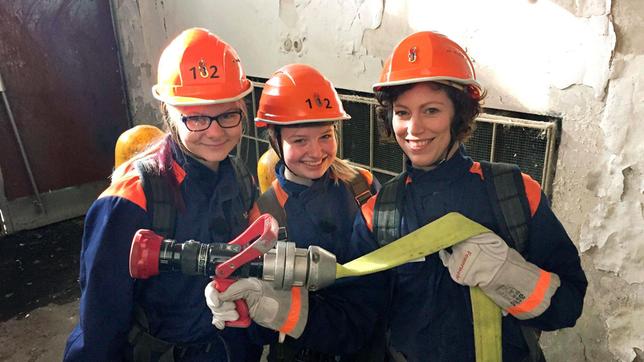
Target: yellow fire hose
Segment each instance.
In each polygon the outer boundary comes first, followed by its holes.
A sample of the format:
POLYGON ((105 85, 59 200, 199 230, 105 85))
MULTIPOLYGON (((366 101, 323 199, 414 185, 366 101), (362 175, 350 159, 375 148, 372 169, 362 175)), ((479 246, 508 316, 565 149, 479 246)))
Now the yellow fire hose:
MULTIPOLYGON (((342 265, 337 264, 336 271, 336 279, 352 276, 364 275, 390 269, 421 257, 429 255, 456 244, 466 239, 484 233, 491 231, 458 213, 450 213, 387 245, 359 258, 342 265)), ((472 287, 470 291, 472 310, 476 357, 477 362, 501 361, 502 357, 501 336, 501 312, 499 307, 493 302, 477 287, 472 287)))

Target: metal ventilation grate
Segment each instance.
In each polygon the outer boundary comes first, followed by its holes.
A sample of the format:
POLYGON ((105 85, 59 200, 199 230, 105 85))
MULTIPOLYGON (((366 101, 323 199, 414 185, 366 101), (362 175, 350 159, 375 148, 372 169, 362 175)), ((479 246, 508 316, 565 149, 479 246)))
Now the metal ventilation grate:
MULTIPOLYGON (((477 120, 475 131, 466 144, 469 153, 475 161, 484 160, 517 164, 522 170, 540 183, 546 195, 551 195, 557 134, 557 124, 553 119, 535 120, 484 113, 477 120)), ((365 95, 357 95, 353 92, 340 90, 340 97, 347 112, 352 116, 351 120, 340 122, 339 133, 339 157, 347 159, 352 163, 370 170, 382 184, 402 171, 404 166, 404 155, 394 140, 381 140, 375 114, 376 99, 365 95)), ((256 113, 258 101, 263 87, 263 80, 254 80, 254 92, 247 97, 249 112, 249 127, 236 151, 247 163, 249 169, 256 173, 257 160, 269 147, 265 129, 256 129, 252 121, 256 113)))
POLYGON ((487 114, 483 114, 477 119, 476 128, 472 136, 465 145, 473 159, 517 164, 523 172, 529 175, 541 184, 546 196, 551 194, 556 141, 557 123, 553 121, 538 121, 487 114))

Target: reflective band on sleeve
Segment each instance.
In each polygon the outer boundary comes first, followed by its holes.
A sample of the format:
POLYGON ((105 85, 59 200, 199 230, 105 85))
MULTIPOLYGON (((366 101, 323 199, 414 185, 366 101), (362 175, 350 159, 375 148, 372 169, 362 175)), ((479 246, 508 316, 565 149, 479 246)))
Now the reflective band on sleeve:
POLYGON ((105 197, 120 197, 128 200, 147 211, 147 203, 140 178, 137 174, 132 173, 112 182, 112 183, 99 197, 99 199, 105 197))
POLYGON ((521 303, 515 306, 508 308, 507 312, 515 316, 521 314, 530 312, 542 303, 545 296, 546 292, 550 286, 551 280, 551 273, 541 270, 541 273, 534 289, 530 296, 521 303))
POLYGON ((291 332, 296 326, 300 318, 301 308, 301 292, 300 287, 293 287, 291 290, 291 306, 288 312, 287 318, 283 324, 279 329, 280 332, 287 334, 291 332))

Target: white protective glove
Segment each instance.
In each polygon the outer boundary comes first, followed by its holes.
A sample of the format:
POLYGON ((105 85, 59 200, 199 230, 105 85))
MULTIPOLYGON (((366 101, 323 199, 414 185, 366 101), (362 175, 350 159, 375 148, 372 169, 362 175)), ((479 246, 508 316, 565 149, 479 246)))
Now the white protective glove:
POLYGON ((308 317, 308 289, 300 287, 294 287, 289 290, 275 290, 271 283, 254 278, 244 278, 234 283, 225 291, 219 293, 219 300, 226 302, 232 302, 238 299, 244 299, 248 305, 250 317, 260 325, 280 332, 297 339, 303 333, 308 317))
POLYGON ((549 307, 551 298, 560 285, 560 279, 556 274, 547 272, 527 261, 515 250, 508 247, 504 240, 494 233, 485 233, 470 238, 452 246, 452 254, 443 249, 439 253, 440 258, 448 269, 452 278, 456 283, 472 287, 478 287, 500 307, 518 319, 529 319, 540 315, 549 307))
POLYGON ((212 323, 217 329, 223 330, 227 321, 234 321, 240 318, 236 308, 234 302, 223 302, 220 298, 220 292, 215 289, 213 281, 207 285, 204 292, 207 304, 211 310, 213 315, 212 323))

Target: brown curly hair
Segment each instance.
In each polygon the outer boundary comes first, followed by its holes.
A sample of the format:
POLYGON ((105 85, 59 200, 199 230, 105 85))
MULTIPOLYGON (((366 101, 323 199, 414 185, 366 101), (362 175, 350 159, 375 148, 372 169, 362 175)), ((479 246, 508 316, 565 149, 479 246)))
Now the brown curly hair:
MULTIPOLYGON (((475 120, 482 111, 482 102, 483 96, 479 99, 475 99, 466 92, 455 87, 440 83, 428 81, 434 90, 444 90, 454 106, 454 117, 451 124, 451 133, 459 142, 465 142, 473 132, 475 120)), ((416 83, 385 87, 375 92, 375 97, 379 104, 376 108, 376 115, 387 137, 391 137, 393 134, 392 119, 393 115, 393 104, 400 95, 414 87, 416 83)))

